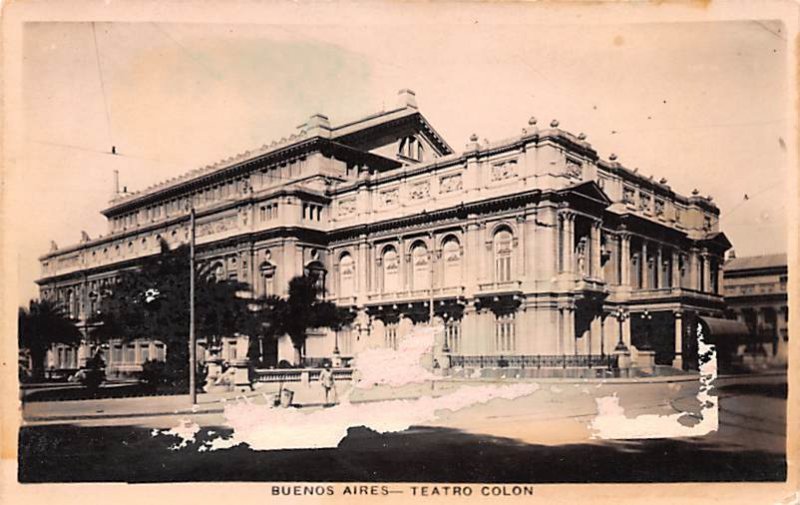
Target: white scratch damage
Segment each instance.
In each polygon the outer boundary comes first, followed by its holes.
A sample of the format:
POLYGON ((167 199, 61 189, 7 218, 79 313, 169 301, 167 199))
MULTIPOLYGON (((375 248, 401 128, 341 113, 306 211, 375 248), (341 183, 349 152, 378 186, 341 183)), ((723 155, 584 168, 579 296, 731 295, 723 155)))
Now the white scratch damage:
POLYGON ((701 436, 719 430, 719 409, 717 397, 709 393, 717 376, 717 360, 714 346, 705 343, 700 324, 697 328, 698 346, 698 353, 700 361, 700 386, 697 399, 700 403, 699 422, 691 426, 683 425, 679 420, 690 414, 683 412, 667 415, 641 415, 631 418, 625 416, 624 410, 619 404, 619 398, 615 395, 595 399, 599 413, 589 426, 593 431, 592 438, 601 439, 638 439, 701 436))

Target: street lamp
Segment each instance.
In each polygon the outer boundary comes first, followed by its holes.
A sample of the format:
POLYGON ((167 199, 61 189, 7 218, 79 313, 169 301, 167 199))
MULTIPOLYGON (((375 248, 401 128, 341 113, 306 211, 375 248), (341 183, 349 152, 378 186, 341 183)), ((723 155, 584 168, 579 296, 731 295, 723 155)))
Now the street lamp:
POLYGON ((197 361, 196 352, 195 306, 195 238, 196 218, 194 204, 190 201, 190 233, 189 270, 190 274, 189 291, 190 300, 189 305, 189 364, 190 368, 189 373, 189 392, 190 402, 193 406, 197 403, 196 386, 196 365, 197 361))
POLYGON ((640 317, 643 321, 645 325, 645 339, 643 347, 642 345, 642 350, 647 350, 651 349, 650 342, 650 337, 651 323, 653 316, 648 309, 644 309, 640 317))
MULTIPOLYGON (((196 386, 196 368, 197 364, 196 347, 195 306, 195 279, 196 275, 195 266, 196 259, 195 255, 196 237, 196 214, 194 200, 194 196, 187 199, 190 220, 189 251, 189 298, 189 364, 190 368, 189 373, 189 390, 190 401, 193 406, 197 403, 196 386)), ((252 196, 253 191, 253 187, 246 182, 241 193, 252 196)), ((241 198, 233 197, 225 200, 238 200, 241 198)))
POLYGON ((615 348, 615 351, 622 352, 627 352, 628 349, 623 340, 624 322, 628 318, 627 312, 624 307, 619 307, 614 315, 617 319, 619 323, 619 340, 615 348))

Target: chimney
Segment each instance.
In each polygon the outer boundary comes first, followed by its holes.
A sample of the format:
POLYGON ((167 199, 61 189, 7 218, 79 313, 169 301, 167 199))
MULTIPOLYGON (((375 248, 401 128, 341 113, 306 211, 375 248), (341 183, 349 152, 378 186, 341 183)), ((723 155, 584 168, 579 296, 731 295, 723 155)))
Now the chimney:
POLYGON ((416 109, 418 108, 416 100, 415 92, 411 90, 406 88, 407 89, 401 89, 398 93, 398 106, 404 108, 411 108, 416 109))
POLYGON ((113 199, 119 196, 119 170, 115 169, 114 168, 113 174, 113 178, 112 199, 113 199))
POLYGON ((329 118, 325 115, 320 113, 316 113, 309 118, 304 127, 304 128, 309 136, 318 136, 326 138, 330 138, 331 134, 331 128, 329 118))

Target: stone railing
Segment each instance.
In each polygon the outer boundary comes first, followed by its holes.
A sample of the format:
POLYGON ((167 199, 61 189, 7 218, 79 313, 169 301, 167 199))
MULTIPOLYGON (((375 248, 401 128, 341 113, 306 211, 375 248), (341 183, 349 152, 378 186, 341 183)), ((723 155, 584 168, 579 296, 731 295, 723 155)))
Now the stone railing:
POLYGON ((480 283, 478 287, 480 292, 500 293, 501 292, 516 292, 521 290, 521 281, 517 280, 510 281, 493 282, 485 283, 480 283))
MULTIPOLYGON (((254 374, 254 382, 268 383, 303 382, 310 382, 317 381, 322 370, 321 368, 299 368, 295 369, 255 369, 254 374)), ((353 374, 353 369, 349 368, 336 368, 332 370, 334 380, 351 381, 353 374)))

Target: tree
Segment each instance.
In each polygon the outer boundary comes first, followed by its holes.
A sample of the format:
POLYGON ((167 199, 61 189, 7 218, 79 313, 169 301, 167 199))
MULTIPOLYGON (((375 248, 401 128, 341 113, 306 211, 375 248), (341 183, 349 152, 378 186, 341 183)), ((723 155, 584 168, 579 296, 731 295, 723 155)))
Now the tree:
MULTIPOLYGON (((182 382, 188 379, 189 295, 189 246, 180 246, 172 250, 162 241, 160 254, 146 258, 137 268, 122 272, 109 293, 102 299, 100 319, 103 323, 96 335, 102 340, 119 338, 125 341, 140 338, 152 338, 165 342, 167 349, 167 368, 176 373, 182 382)), ((196 337, 205 339, 208 345, 217 345, 223 336, 228 336, 253 325, 248 321, 252 316, 247 297, 242 295, 249 292, 249 286, 242 282, 216 279, 206 267, 197 269, 195 276, 195 317, 196 337)))
POLYGON ((307 339, 307 333, 309 329, 326 327, 337 331, 352 321, 353 317, 349 310, 339 307, 332 303, 319 299, 322 292, 315 277, 306 275, 292 278, 289 283, 288 298, 284 299, 273 300, 269 311, 259 312, 261 323, 269 325, 271 334, 278 337, 284 334, 289 336, 295 351, 294 360, 296 364, 303 364, 304 358, 303 350, 307 339))
POLYGON ((46 353, 51 346, 58 343, 70 345, 79 345, 82 335, 73 322, 65 317, 63 310, 59 304, 50 300, 31 300, 28 308, 20 307, 18 313, 18 344, 20 349, 27 349, 30 354, 33 368, 33 377, 39 379, 43 376, 46 353))
POLYGON ((278 322, 284 311, 284 300, 276 295, 270 295, 253 301, 254 316, 246 320, 252 325, 242 331, 251 337, 249 342, 248 357, 251 361, 262 367, 265 363, 265 348, 269 347, 276 351, 276 343, 282 334, 282 326, 278 322))

